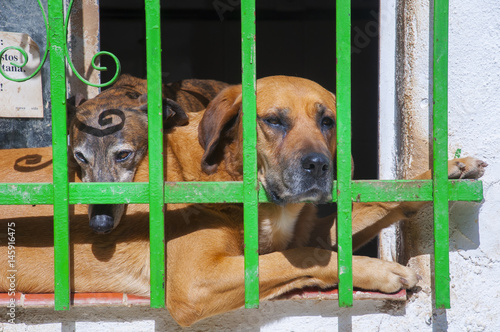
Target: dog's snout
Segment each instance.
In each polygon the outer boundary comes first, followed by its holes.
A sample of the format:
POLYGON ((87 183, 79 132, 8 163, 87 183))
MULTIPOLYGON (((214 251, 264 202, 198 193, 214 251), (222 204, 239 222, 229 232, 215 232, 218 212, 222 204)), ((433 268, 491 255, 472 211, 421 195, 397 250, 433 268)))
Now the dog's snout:
POLYGON ((101 234, 106 234, 110 232, 114 227, 114 219, 112 216, 106 215, 94 215, 90 220, 90 226, 96 233, 101 234))
POLYGON ((101 204, 91 205, 90 208, 91 211, 89 225, 96 233, 101 234, 106 234, 110 232, 114 229, 115 225, 115 220, 113 216, 113 205, 101 204))
POLYGON ((310 174, 315 178, 319 178, 325 175, 328 171, 330 167, 330 163, 328 158, 324 154, 316 153, 311 153, 301 158, 302 167, 304 171, 310 174))

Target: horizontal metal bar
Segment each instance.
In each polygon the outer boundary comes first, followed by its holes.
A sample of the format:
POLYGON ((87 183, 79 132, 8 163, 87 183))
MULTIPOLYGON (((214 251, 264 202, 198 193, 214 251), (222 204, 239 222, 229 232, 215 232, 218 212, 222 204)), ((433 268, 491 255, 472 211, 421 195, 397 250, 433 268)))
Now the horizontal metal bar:
MULTIPOLYGON (((432 186, 432 180, 380 180, 374 181, 360 180, 358 181, 353 181, 352 188, 353 196, 353 200, 357 202, 383 202, 406 201, 433 201, 432 186)), ((449 201, 479 201, 483 200, 482 182, 471 180, 449 180, 448 185, 449 201)))
POLYGON ((149 204, 149 183, 145 182, 109 183, 94 183, 70 183, 70 188, 69 200, 70 204, 149 204))
MULTIPOLYGON (((432 180, 358 180, 352 182, 352 200, 358 202, 420 201, 432 201, 432 180)), ((145 182, 136 182, 134 183, 70 183, 69 190, 69 204, 149 204, 149 184, 145 182)), ((242 182, 165 182, 165 203, 243 203, 242 182)), ((53 183, 0 183, 0 205, 53 205, 53 183)), ((483 187, 481 181, 467 180, 448 180, 449 201, 481 201, 483 197, 483 187)), ((269 202, 265 190, 259 190, 259 202, 264 203, 269 202)), ((336 182, 334 182, 332 202, 336 202, 336 182)))
POLYGON ((0 204, 5 205, 43 205, 45 204, 52 205, 54 201, 54 192, 52 183, 0 183, 0 204))
POLYGON ((165 203, 243 203, 243 182, 233 182, 165 182, 165 203))

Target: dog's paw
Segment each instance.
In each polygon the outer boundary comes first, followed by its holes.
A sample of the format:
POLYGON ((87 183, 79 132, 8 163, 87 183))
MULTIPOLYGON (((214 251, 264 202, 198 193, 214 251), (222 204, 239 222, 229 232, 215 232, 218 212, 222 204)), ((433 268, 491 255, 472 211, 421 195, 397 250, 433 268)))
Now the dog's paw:
POLYGON ((448 175, 450 179, 477 179, 484 175, 485 169, 488 165, 487 163, 478 159, 471 157, 464 157, 466 158, 453 159, 448 162, 448 175))
POLYGON ((380 291, 386 293, 393 293, 403 289, 409 289, 415 287, 418 282, 421 278, 411 269, 407 267, 394 262, 390 262, 378 259, 366 257, 355 256, 355 260, 353 276, 354 287, 357 287, 368 290, 380 291))

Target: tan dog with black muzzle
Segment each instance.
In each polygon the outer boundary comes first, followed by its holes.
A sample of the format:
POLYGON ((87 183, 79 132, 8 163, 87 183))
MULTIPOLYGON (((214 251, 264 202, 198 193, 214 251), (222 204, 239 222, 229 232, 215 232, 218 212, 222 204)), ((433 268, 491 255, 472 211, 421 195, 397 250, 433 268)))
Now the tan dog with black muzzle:
MULTIPOLYGON (((315 248, 308 245, 311 231, 318 220, 314 203, 329 201, 334 173, 336 104, 334 95, 312 81, 295 77, 276 76, 257 80, 258 175, 272 203, 259 204, 259 284, 260 300, 270 299, 290 290, 310 286, 325 288, 338 284, 337 255, 334 250, 335 238, 331 238, 331 248, 315 248)), ((169 204, 166 216, 167 260, 167 306, 172 316, 179 324, 186 326, 204 318, 241 307, 244 303, 243 213, 241 204, 169 204)), ((175 128, 167 135, 167 180, 172 181, 242 181, 241 86, 232 86, 221 92, 209 105, 205 112, 189 113, 189 125, 175 128)), ((85 292, 122 292, 146 295, 149 291, 149 244, 148 214, 131 208, 124 219, 122 225, 109 235, 96 237, 86 225, 85 215, 74 215, 71 223, 72 291, 85 292)), ((53 292, 53 251, 50 219, 40 217, 2 221, 16 223, 17 290, 24 292, 53 292)), ((415 286, 418 279, 414 271, 397 263, 367 257, 353 256, 353 287, 369 290, 392 292, 415 286)), ((353 225, 354 245, 359 246, 378 234, 378 230, 414 212, 426 203, 353 203, 353 225)), ((455 178, 479 178, 487 165, 473 157, 449 161, 449 176, 455 178)), ((146 178, 148 170, 140 167, 137 173, 138 180, 146 178)), ((6 279, 0 280, 0 291, 8 289, 6 279)), ((0 268, 7 264, 6 255, 0 255, 0 268)), ((429 170, 418 178, 431 178, 429 170)))

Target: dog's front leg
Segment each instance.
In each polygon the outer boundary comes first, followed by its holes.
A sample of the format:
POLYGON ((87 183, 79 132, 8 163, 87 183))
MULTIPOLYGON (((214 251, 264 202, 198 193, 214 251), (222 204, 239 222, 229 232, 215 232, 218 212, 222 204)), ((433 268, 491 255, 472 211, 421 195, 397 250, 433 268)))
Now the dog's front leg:
MULTIPOLYGON (((183 274, 182 280, 169 280, 167 302, 169 310, 174 319, 181 325, 188 326, 204 318, 239 308, 244 305, 244 256, 234 256, 232 257, 220 257, 208 269, 204 267, 195 271, 191 270, 190 274, 183 274)), ((306 247, 276 252, 259 256, 259 294, 261 300, 269 299, 293 289, 297 289, 309 286, 325 288, 334 286, 338 284, 337 253, 329 250, 306 247)), ((391 293, 403 288, 413 287, 417 282, 417 275, 408 268, 396 263, 383 261, 369 257, 353 256, 353 281, 354 287, 391 293)), ((173 274, 168 274, 175 278, 173 274)))
MULTIPOLYGON (((356 249, 362 246, 378 234, 381 230, 398 221, 406 219, 415 214, 415 213, 429 202, 390 202, 388 203, 354 203, 353 208, 353 248, 356 249)), ((471 157, 456 159, 448 161, 448 177, 451 179, 476 179, 480 177, 484 174, 484 169, 487 165, 485 162, 471 157)), ((431 179, 432 171, 430 169, 413 179, 418 180, 431 179)))

